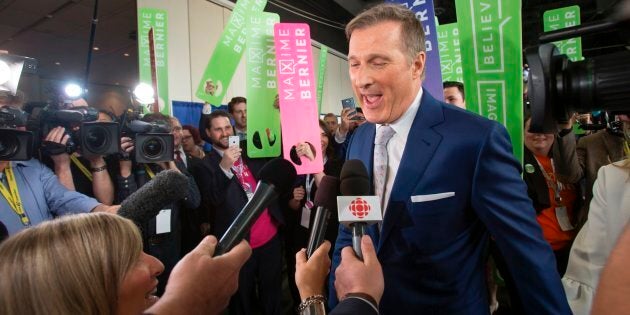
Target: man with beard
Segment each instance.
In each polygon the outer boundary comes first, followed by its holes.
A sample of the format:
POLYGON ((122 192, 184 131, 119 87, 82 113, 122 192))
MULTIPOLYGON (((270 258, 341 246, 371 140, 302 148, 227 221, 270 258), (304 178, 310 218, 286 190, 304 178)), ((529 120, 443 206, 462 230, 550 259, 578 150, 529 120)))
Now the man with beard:
MULTIPOLYGON (((256 189, 257 179, 254 177, 269 159, 249 159, 245 151, 247 142, 242 141, 240 147, 236 145, 228 146, 228 140, 234 133, 229 114, 224 111, 218 110, 208 115, 205 132, 211 142, 213 149, 204 158, 199 171, 199 183, 204 204, 208 210, 211 231, 218 239, 222 236, 244 206, 252 197, 256 189)), ((253 249, 251 257, 242 268, 239 277, 239 289, 230 302, 230 314, 250 314, 260 311, 266 314, 281 314, 280 304, 281 278, 281 244, 278 234, 278 228, 284 221, 278 205, 275 201, 265 210, 252 226, 247 239, 253 249), (262 310, 253 309, 255 305, 261 305, 262 310), (257 298, 261 303, 256 303, 257 298)))

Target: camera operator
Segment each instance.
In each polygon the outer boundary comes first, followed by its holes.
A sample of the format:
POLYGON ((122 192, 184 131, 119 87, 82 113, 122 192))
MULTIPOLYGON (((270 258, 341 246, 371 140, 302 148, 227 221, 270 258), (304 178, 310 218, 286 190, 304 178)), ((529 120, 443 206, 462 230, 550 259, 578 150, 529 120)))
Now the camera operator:
MULTIPOLYGON (((99 155, 83 156, 80 151, 69 153, 67 149, 68 142, 74 135, 78 135, 81 127, 81 123, 77 123, 70 126, 71 130, 67 130, 65 126, 57 126, 49 131, 45 137, 42 144, 42 151, 46 157, 50 157, 50 161, 46 158, 42 160, 46 165, 52 168, 62 184, 70 190, 75 190, 88 196, 96 198, 99 202, 109 205, 113 204, 114 198, 114 188, 110 173, 115 174, 116 170, 111 169, 110 165, 115 165, 111 158, 99 155)), ((70 109, 83 109, 87 108, 87 104, 84 99, 79 99, 71 103, 70 109)), ((97 121, 111 121, 111 118, 105 113, 99 112, 97 121)), ((80 139, 71 139, 76 143, 80 139)))
MULTIPOLYGON (((171 160, 167 162, 149 163, 133 163, 128 157, 120 160, 120 173, 117 180, 119 189, 117 195, 121 201, 154 177, 159 172, 163 170, 174 169, 188 176, 188 197, 172 204, 160 212, 157 217, 141 226, 144 250, 147 253, 156 257, 163 262, 165 268, 163 273, 158 278, 159 282, 157 294, 162 294, 171 271, 181 257, 181 211, 191 211, 199 206, 201 198, 196 183, 186 169, 185 165, 180 161, 173 160, 173 152, 170 152, 171 160)), ((181 127, 174 130, 170 117, 157 113, 153 113, 143 116, 142 121, 164 126, 172 133, 181 133, 181 127)), ((133 140, 129 137, 121 137, 121 149, 125 157, 135 149, 133 140)))
MULTIPOLYGON (((577 215, 578 227, 582 226, 588 217, 589 207, 591 201, 593 197, 593 188, 597 175, 598 171, 601 167, 621 160, 625 157, 624 152, 624 136, 623 131, 619 132, 612 128, 610 122, 607 128, 590 135, 580 138, 576 145, 575 135, 571 127, 571 122, 568 122, 558 134, 556 141, 560 153, 557 165, 557 173, 573 182, 585 178, 585 200, 582 207, 577 215)), ((619 124, 615 122, 612 126, 619 124)))
MULTIPOLYGON (((12 161, 4 160, 0 161, 0 190, 2 197, 0 197, 0 220, 7 228, 9 235, 14 234, 21 230, 64 214, 104 211, 116 213, 120 206, 107 206, 94 199, 77 192, 69 190, 61 184, 53 172, 43 164, 34 158, 23 161, 12 161)), ((25 130, 26 118, 18 124, 2 127, 6 129, 25 130)), ((25 112, 13 107, 13 111, 19 115, 25 116, 25 112)), ((4 104, 0 104, 0 108, 4 107, 4 104)))

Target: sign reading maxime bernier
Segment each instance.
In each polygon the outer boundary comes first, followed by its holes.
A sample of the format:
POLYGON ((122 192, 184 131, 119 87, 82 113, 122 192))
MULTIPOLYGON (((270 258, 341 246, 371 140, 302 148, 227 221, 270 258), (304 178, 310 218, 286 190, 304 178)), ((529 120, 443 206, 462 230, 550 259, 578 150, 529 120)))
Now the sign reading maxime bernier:
POLYGON ((495 120, 505 125, 510 135, 515 156, 522 160, 523 148, 523 104, 522 53, 521 0, 456 0, 456 7, 459 31, 467 108, 480 114, 490 119, 495 120))

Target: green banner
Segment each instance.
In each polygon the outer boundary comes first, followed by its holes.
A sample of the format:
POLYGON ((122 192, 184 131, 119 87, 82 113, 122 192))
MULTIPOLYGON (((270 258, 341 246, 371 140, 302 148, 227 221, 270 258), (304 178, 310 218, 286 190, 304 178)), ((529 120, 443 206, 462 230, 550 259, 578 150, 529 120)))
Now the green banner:
POLYGON ((171 103, 169 98, 168 81, 168 16, 165 10, 149 8, 138 8, 138 47, 139 69, 139 82, 148 84, 152 86, 151 71, 150 42, 148 33, 153 27, 153 37, 155 58, 158 102, 160 108, 160 112, 166 115, 170 115, 171 111, 171 103))
POLYGON ((279 15, 274 13, 258 12, 250 15, 248 20, 246 56, 247 110, 248 121, 247 126, 247 144, 248 156, 252 158, 267 157, 278 157, 281 153, 281 133, 279 108, 274 105, 278 92, 276 78, 276 68, 274 38, 274 24, 280 21, 279 15))
POLYGON ((220 106, 224 98, 233 76, 244 52, 246 44, 246 38, 247 22, 252 14, 262 12, 266 4, 267 0, 240 0, 237 1, 229 20, 222 33, 221 36, 201 78, 196 93, 197 97, 215 106, 220 106))
POLYGON ((456 23, 437 25, 437 36, 441 66, 442 78, 443 81, 452 81, 463 82, 463 71, 461 59, 459 32, 457 23, 456 23))
POLYGON ((511 138, 515 156, 522 161, 523 151, 523 106, 522 51, 521 0, 504 1, 500 0, 456 0, 456 6, 464 80, 467 108, 488 118, 499 122, 506 126, 511 138))
POLYGON ((323 95, 324 83, 326 70, 328 47, 322 44, 320 48, 319 65, 318 77, 317 86, 317 91, 318 113, 322 114, 321 113, 322 95, 323 95))
MULTIPOLYGON (((580 25, 580 7, 576 5, 547 11, 543 15, 544 31, 546 32, 570 27, 580 25)), ((566 54, 571 61, 579 61, 584 59, 582 55, 582 50, 581 37, 577 37, 575 38, 554 42, 553 42, 562 54, 566 54)))

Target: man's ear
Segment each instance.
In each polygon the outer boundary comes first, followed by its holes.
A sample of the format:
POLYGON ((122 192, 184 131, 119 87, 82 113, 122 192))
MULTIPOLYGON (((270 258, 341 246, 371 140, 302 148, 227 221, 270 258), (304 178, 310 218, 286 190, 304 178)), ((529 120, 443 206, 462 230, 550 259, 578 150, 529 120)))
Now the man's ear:
POLYGON ((413 78, 415 79, 419 78, 423 80, 424 76, 426 57, 426 53, 424 51, 420 51, 412 61, 412 66, 413 78))

